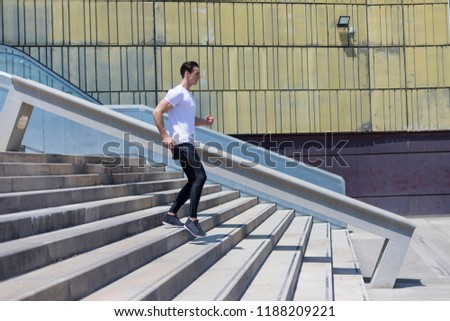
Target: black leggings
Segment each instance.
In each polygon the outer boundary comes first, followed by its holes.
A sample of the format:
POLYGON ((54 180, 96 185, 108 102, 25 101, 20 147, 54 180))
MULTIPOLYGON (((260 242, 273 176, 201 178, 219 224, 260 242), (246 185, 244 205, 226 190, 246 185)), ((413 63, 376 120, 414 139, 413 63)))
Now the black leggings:
POLYGON ((171 212, 176 214, 183 204, 190 198, 190 212, 189 216, 193 218, 197 218, 197 210, 203 187, 207 178, 205 171, 200 160, 200 158, 193 145, 188 143, 184 143, 175 146, 172 152, 174 159, 179 159, 181 165, 185 174, 186 174, 188 181, 184 187, 180 191, 169 212, 171 212))

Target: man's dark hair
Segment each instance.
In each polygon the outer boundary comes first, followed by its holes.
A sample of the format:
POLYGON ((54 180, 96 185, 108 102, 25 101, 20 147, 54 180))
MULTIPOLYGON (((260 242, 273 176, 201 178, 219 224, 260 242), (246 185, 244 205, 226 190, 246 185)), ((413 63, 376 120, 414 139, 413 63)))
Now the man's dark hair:
POLYGON ((199 67, 198 63, 194 61, 187 61, 182 64, 180 69, 180 73, 183 79, 186 71, 189 71, 187 72, 192 73, 193 68, 196 67, 200 68, 199 67))

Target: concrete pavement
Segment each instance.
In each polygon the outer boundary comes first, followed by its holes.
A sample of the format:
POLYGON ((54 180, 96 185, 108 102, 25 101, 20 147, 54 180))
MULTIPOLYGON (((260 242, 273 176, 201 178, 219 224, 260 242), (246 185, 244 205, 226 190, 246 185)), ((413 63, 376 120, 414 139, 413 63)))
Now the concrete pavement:
MULTIPOLYGON (((368 289, 369 301, 445 301, 450 300, 450 216, 425 216, 410 218, 417 226, 399 275, 393 289, 368 289)), ((381 248, 383 240, 376 236, 349 226, 350 235, 362 274, 368 282, 376 263, 376 259, 381 248)))

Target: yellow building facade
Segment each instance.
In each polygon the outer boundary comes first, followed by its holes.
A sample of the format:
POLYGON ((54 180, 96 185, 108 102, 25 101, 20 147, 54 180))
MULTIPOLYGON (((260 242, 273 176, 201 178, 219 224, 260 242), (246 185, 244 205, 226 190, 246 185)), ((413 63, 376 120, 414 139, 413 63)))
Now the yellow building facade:
POLYGON ((448 0, 322 0, 273 1, 266 0, 222 1, 46 0, 1 0, 0 5, 1 42, 22 50, 105 104, 140 104, 155 106, 168 89, 180 82, 179 67, 184 60, 198 60, 202 71, 202 80, 193 90, 199 105, 199 115, 212 114, 216 116, 215 129, 231 134, 354 132, 430 131, 450 129, 450 13, 448 0), (350 27, 337 27, 338 18, 345 15, 350 16, 350 27))

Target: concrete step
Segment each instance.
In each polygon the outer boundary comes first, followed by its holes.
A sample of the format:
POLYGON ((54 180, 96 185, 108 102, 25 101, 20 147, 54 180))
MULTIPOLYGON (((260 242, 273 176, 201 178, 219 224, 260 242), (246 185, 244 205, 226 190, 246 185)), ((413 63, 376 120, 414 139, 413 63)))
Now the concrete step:
POLYGON ((81 174, 85 173, 84 169, 84 165, 80 165, 69 163, 5 163, 0 163, 0 177, 15 176, 31 176, 54 175, 68 175, 81 174))
MULTIPOLYGON (((110 244, 19 276, 0 283, 0 300, 75 300, 80 299, 99 289, 103 288, 112 282, 125 276, 163 255, 175 249, 192 239, 191 233, 182 228, 174 228, 163 225, 120 240, 110 244)), ((246 198, 237 199, 206 209, 200 213, 202 218, 202 224, 208 227, 219 224, 232 218, 257 204, 256 198, 246 198)), ((254 213, 248 213, 248 220, 256 220, 254 213)))
MULTIPOLYGON (((134 212, 64 229, 3 243, 0 249, 0 280, 4 280, 70 257, 82 253, 86 252, 155 227, 161 225, 162 218, 169 208, 166 206, 162 206, 134 212)), ((216 194, 203 197, 199 205, 199 209, 207 208, 222 201, 216 194)), ((224 199, 228 199, 226 194, 224 199)))
POLYGON ((49 189, 70 188, 100 185, 102 181, 101 177, 96 174, 79 174, 77 175, 63 175, 41 176, 22 176, 0 177, 0 193, 9 193, 27 191, 44 190, 49 189))
MULTIPOLYGON (((22 163, 26 162, 33 163, 75 163, 75 156, 71 155, 71 156, 56 154, 41 154, 35 153, 13 152, 0 152, 0 163, 6 162, 17 163, 22 163)), ((78 162, 79 164, 82 162, 78 162)))
POLYGON ((122 174, 127 173, 149 173, 160 172, 164 171, 164 167, 157 165, 151 165, 147 164, 143 165, 115 165, 95 164, 89 163, 84 165, 84 169, 85 173, 92 174, 107 174, 109 175, 114 173, 118 173, 122 174))
POLYGON ((129 195, 138 195, 168 189, 181 188, 186 182, 185 178, 147 182, 121 184, 109 186, 96 186, 73 188, 59 189, 40 191, 34 191, 20 192, 0 194, 0 214, 12 213, 50 207, 60 206, 93 201, 98 200, 121 197, 129 195))
POLYGON ((138 182, 164 180, 182 178, 184 174, 181 172, 162 172, 136 173, 114 174, 109 175, 100 173, 96 174, 80 174, 33 176, 12 176, 0 177, 0 193, 12 193, 16 192, 29 191, 59 189, 80 187, 113 184, 122 184, 138 182))
POLYGON ((367 290, 363 279, 347 229, 332 229, 332 246, 333 278, 334 300, 337 301, 364 301, 368 300, 367 290))
POLYGON ((289 227, 275 247, 258 273, 240 300, 243 301, 292 301, 301 267, 302 262, 312 226, 312 218, 308 216, 296 216, 293 220, 289 227))
POLYGON ((133 173, 135 172, 127 173, 113 173, 108 176, 109 184, 122 184, 143 181, 149 181, 173 179, 182 178, 184 174, 180 171, 175 172, 162 172, 164 171, 159 172, 153 171, 155 172, 133 173))
POLYGON ((221 220, 216 228, 208 220, 214 216, 214 212, 203 218, 201 224, 203 229, 208 232, 208 237, 194 240, 175 249, 102 289, 85 298, 85 300, 170 300, 185 287, 217 261, 276 210, 274 204, 254 204, 253 206, 240 214, 231 217, 226 221, 221 220))
POLYGON ((188 300, 192 301, 199 300, 203 301, 222 300, 238 300, 246 290, 249 284, 289 225, 295 216, 292 210, 280 210, 276 212, 256 229, 240 242, 207 271, 180 293, 174 300, 188 300))
POLYGON ((331 240, 331 232, 329 223, 314 223, 312 229, 302 266, 294 298, 295 301, 325 301, 334 300, 333 291, 333 286, 331 240))
POLYGON ((129 173, 147 173, 162 172, 166 170, 164 164, 154 163, 145 163, 145 159, 141 158, 135 158, 80 155, 81 156, 41 154, 32 154, 8 152, 0 153, 0 176, 32 176, 55 175, 92 174, 129 173))
MULTIPOLYGON (((20 212, 16 213, 0 215, 0 242, 4 242, 39 234, 88 223, 100 220, 165 204, 174 201, 180 189, 173 189, 139 195, 132 195, 102 200, 34 210, 20 212)), ((201 195, 206 195, 220 192, 220 185, 205 185, 201 195)), ((237 191, 222 192, 222 194, 237 198, 239 194, 237 191)), ((217 194, 222 200, 224 196, 217 194)))
MULTIPOLYGON (((6 162, 15 163, 61 163, 84 164, 92 163, 93 164, 104 164, 105 166, 118 165, 145 165, 145 159, 137 157, 126 157, 114 155, 109 156, 105 155, 72 155, 50 154, 24 153, 22 152, 0 152, 0 163, 6 162)), ((155 166, 164 167, 164 164, 151 164, 155 166)))
MULTIPOLYGON (((310 216, 296 216, 290 209, 278 209, 276 204, 258 202, 256 197, 241 197, 239 191, 221 190, 221 185, 206 184, 199 206, 199 217, 202 227, 209 234, 205 238, 195 239, 183 228, 161 226, 162 218, 186 181, 182 172, 166 171, 162 164, 144 164, 143 158, 130 158, 101 156, 49 155, 0 152, 0 300, 256 300, 260 301, 287 300, 368 300, 366 289, 347 230, 332 228, 328 222, 314 222, 310 216)), ((178 216, 184 221, 189 213, 189 201, 178 211, 178 216)))

